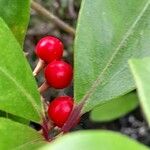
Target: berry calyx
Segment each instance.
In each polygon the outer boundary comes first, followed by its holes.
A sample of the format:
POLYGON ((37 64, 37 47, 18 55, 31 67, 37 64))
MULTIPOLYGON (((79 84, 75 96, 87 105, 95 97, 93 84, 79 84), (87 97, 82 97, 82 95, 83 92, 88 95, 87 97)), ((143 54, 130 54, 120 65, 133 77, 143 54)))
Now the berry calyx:
POLYGON ((47 36, 43 38, 37 43, 37 44, 35 52, 36 52, 37 56, 43 60, 47 63, 49 63, 53 61, 54 60, 60 60, 62 56, 63 52, 63 45, 61 41, 57 38, 52 36, 47 36))
POLYGON ((73 107, 73 103, 74 103, 72 98, 68 96, 61 96, 56 98, 49 104, 48 111, 48 115, 51 120, 59 127, 62 127, 67 120, 71 112, 73 107))
POLYGON ((52 87, 58 89, 66 88, 71 82, 73 74, 73 71, 71 65, 63 61, 53 61, 52 63, 48 64, 48 65, 45 69, 45 76, 46 80, 50 87, 52 87))

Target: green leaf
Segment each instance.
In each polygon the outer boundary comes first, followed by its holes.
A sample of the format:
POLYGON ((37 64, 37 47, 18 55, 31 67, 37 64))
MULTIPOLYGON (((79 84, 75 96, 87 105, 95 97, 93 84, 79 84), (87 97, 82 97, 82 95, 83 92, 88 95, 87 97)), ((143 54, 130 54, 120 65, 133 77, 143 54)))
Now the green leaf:
POLYGON ((85 131, 75 132, 59 138, 57 140, 50 144, 38 150, 149 150, 145 146, 125 136, 118 133, 113 132, 109 131, 102 131, 94 130, 92 131, 85 131))
POLYGON ((29 20, 30 12, 30 0, 0 0, 0 17, 2 17, 5 21, 14 34, 16 38, 22 46, 26 31, 29 20))
POLYGON ((45 144, 46 144, 42 136, 33 129, 25 125, 20 124, 12 121, 8 119, 0 118, 0 149, 2 150, 19 149, 23 150, 24 149, 32 150, 36 149, 35 150, 39 147, 45 144))
POLYGON ((136 84, 137 89, 138 91, 139 97, 141 104, 142 107, 146 117, 149 124, 150 126, 150 98, 149 100, 150 96, 150 58, 146 58, 142 59, 133 59, 129 61, 130 67, 132 71, 136 84))
POLYGON ((130 73, 127 61, 133 57, 141 57, 150 55, 150 49, 149 51, 150 43, 150 0, 91 0, 83 0, 80 12, 77 29, 75 44, 75 53, 74 92, 75 98, 77 102, 84 100, 87 102, 84 108, 84 112, 89 111, 97 105, 101 105, 107 101, 123 95, 135 89, 134 81, 133 81, 131 73, 130 73))
POLYGON ((112 100, 107 102, 102 105, 98 107, 94 108, 95 109, 91 112, 90 117, 93 121, 98 121, 102 122, 107 121, 111 121, 115 119, 119 118, 125 115, 136 108, 138 105, 138 100, 137 96, 135 92, 132 92, 123 96, 112 100))
POLYGON ((30 67, 26 59, 21 50, 20 46, 17 42, 13 35, 1 18, 0 21, 0 110, 2 110, 15 115, 40 123, 42 116, 41 117, 42 111, 42 110, 40 98, 35 81, 32 74, 30 67))

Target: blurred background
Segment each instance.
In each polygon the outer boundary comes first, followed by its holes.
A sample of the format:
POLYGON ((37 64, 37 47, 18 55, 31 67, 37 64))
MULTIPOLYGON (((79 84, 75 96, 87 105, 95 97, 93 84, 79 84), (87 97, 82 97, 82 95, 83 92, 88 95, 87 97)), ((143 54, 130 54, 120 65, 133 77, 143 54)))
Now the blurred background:
MULTIPOLYGON (((39 39, 43 37, 48 35, 52 35, 57 37, 63 41, 65 49, 64 56, 63 55, 64 60, 72 64, 73 66, 73 49, 74 35, 66 32, 59 27, 53 22, 41 15, 36 11, 32 9, 31 10, 31 15, 25 42, 24 48, 28 55, 27 57, 29 61, 32 68, 33 69, 34 69, 38 61, 38 60, 34 52, 35 46, 39 39)), ((109 122, 102 123, 96 122, 92 122, 89 118, 89 113, 85 114, 81 119, 81 121, 78 126, 74 129, 72 130, 100 129, 105 129, 117 131, 122 132, 122 133, 130 136, 135 139, 136 139, 145 144, 150 146, 150 131, 145 120, 144 119, 140 108, 137 108, 137 109, 122 117, 116 120, 109 122)), ((81 0, 36 0, 35 2, 39 3, 41 5, 56 16, 75 29, 76 27, 78 15, 81 3, 81 0)), ((44 97, 49 101, 59 95, 68 95, 73 96, 73 88, 72 84, 69 88, 61 90, 50 89, 46 92, 44 93, 44 97)), ((44 81, 44 77, 42 71, 36 78, 38 86, 40 86, 44 81)))

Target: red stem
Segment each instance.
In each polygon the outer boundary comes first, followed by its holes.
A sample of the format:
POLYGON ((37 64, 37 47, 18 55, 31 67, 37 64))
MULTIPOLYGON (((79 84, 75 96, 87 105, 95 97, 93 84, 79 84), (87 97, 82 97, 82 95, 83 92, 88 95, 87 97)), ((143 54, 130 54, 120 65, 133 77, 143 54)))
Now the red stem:
POLYGON ((44 118, 43 121, 42 129, 43 135, 45 139, 45 140, 49 141, 50 140, 49 137, 49 131, 48 127, 47 122, 44 118))
POLYGON ((81 102, 81 103, 75 106, 70 115, 68 118, 68 119, 64 125, 63 124, 62 131, 66 133, 67 132, 74 126, 76 125, 81 115, 81 111, 84 105, 84 102, 81 102))

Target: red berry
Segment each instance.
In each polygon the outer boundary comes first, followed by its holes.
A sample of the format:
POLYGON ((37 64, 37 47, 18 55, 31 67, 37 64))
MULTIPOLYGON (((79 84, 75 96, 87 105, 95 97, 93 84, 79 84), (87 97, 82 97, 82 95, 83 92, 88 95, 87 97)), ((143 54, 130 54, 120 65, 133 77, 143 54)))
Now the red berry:
POLYGON ((73 73, 73 71, 71 65, 63 61, 53 61, 52 63, 48 64, 48 65, 45 69, 45 77, 46 79, 48 84, 52 87, 57 89, 61 89, 67 87, 70 83, 72 79, 73 73))
POLYGON ((48 108, 48 115, 51 120, 59 127, 62 127, 67 120, 71 112, 73 107, 73 103, 74 103, 72 98, 68 96, 61 96, 56 98, 50 103, 50 104, 48 108))
POLYGON ((54 60, 60 60, 62 56, 63 52, 63 45, 61 41, 57 38, 52 36, 47 36, 43 38, 37 43, 36 50, 36 52, 37 56, 43 60, 47 63, 49 63, 53 61, 54 60))

